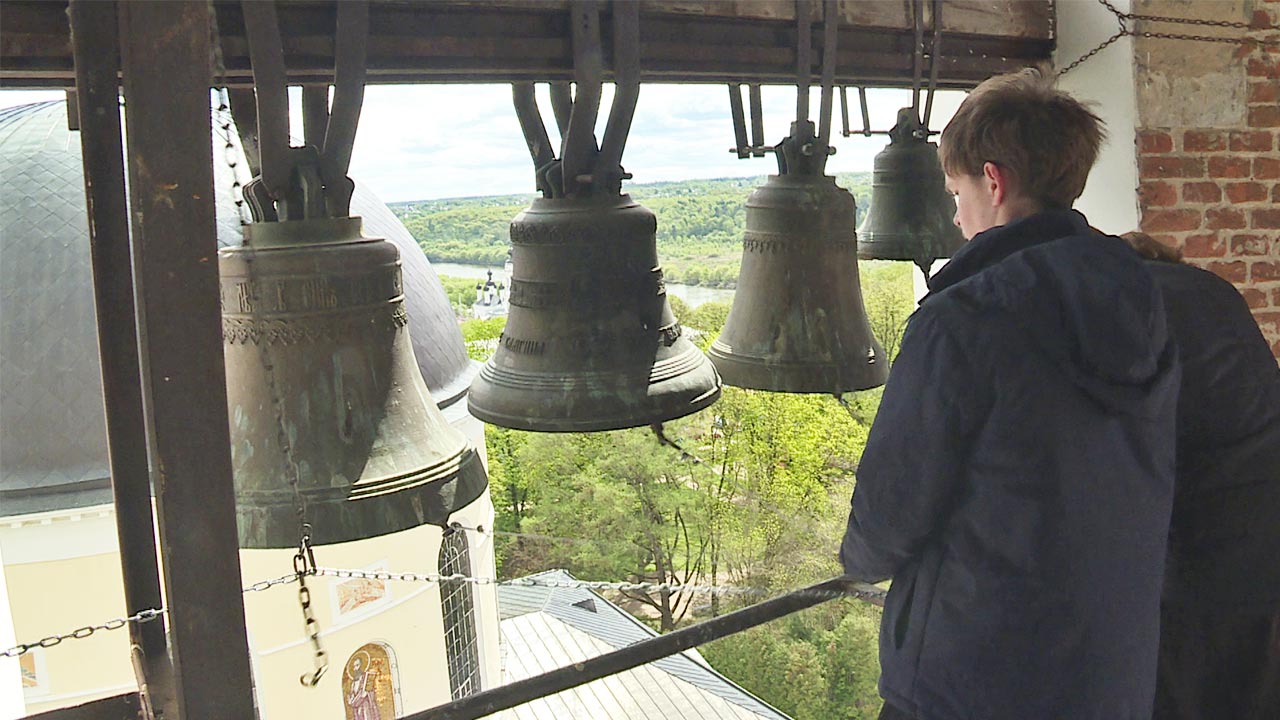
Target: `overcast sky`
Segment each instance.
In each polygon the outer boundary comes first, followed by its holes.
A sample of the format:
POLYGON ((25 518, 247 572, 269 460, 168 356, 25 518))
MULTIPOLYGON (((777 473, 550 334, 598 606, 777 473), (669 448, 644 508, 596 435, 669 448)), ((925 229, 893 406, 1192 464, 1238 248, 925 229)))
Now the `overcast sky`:
MULTIPOLYGON (((394 201, 533 192, 533 168, 513 110, 509 85, 474 85, 369 86, 366 93, 350 171, 355 181, 365 183, 386 202, 394 201)), ((734 143, 727 88, 723 85, 645 85, 642 89, 623 162, 634 183, 766 174, 777 171, 773 157, 739 160, 728 150, 734 143)), ((870 171, 874 157, 888 141, 884 136, 841 138, 838 97, 833 120, 837 153, 828 163, 828 172, 870 171)), ((795 109, 795 89, 779 86, 763 88, 765 140, 770 145, 785 137, 795 109)), ((909 90, 870 90, 868 94, 872 129, 887 130, 892 124, 898 108, 910 105, 909 90)), ((63 97, 63 92, 0 91, 0 107, 63 97)), ((964 95, 957 92, 939 92, 931 125, 941 128, 964 95)), ((540 107, 554 143, 556 139, 545 86, 539 86, 540 107)), ((602 136, 612 92, 606 85, 598 129, 602 136)), ((856 91, 850 91, 850 121, 860 128, 856 91)), ((295 134, 301 135, 299 96, 293 102, 295 134)), ((819 95, 814 91, 811 116, 817 121, 819 95)))

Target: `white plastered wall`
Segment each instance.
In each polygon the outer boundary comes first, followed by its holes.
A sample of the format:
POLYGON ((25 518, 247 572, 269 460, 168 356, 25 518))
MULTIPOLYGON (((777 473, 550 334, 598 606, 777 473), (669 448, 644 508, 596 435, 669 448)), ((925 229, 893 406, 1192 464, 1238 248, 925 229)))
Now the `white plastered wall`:
MULTIPOLYGON (((26 714, 19 662, 17 658, 0 658, 0 720, 11 720, 22 717, 26 714)), ((4 569, 3 547, 0 545, 0 648, 11 648, 18 642, 15 635, 8 598, 4 569)))
MULTIPOLYGON (((1127 35, 1059 78, 1059 87, 1081 100, 1092 103, 1092 108, 1106 124, 1108 136, 1083 194, 1075 205, 1099 230, 1117 235, 1138 228, 1139 216, 1137 189, 1139 184, 1135 142, 1138 113, 1134 80, 1133 41, 1127 35)), ((1054 67, 1062 68, 1079 58, 1116 32, 1118 24, 1111 12, 1093 0, 1060 0, 1056 3, 1058 36, 1054 67)), ((1112 0, 1120 12, 1131 11, 1132 0, 1112 0)))

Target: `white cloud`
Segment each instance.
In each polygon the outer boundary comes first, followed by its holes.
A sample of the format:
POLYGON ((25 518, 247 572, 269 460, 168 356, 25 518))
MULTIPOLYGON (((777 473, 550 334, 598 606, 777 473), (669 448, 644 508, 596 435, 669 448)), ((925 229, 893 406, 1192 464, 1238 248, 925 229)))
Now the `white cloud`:
MULTIPOLYGON (((367 89, 352 159, 351 175, 387 201, 533 192, 533 169, 512 105, 509 84, 469 85, 437 84, 433 85, 371 86, 367 89)), ((642 88, 623 163, 637 183, 698 178, 763 175, 777 171, 773 156, 739 161, 729 150, 734 142, 727 88, 723 85, 646 85, 642 88)), ((838 96, 833 109, 836 154, 827 165, 831 172, 867 171, 888 140, 883 136, 841 138, 838 96)), ((785 136, 795 112, 795 90, 785 86, 763 87, 765 142, 771 145, 785 136)), ((869 112, 873 129, 886 130, 893 124, 897 108, 911 104, 908 90, 869 90, 869 112)), ((0 107, 63 97, 62 91, 0 91, 0 107)), ((936 98, 932 125, 939 128, 948 120, 964 94, 942 91, 936 98)), ((554 143, 558 138, 545 85, 538 88, 539 104, 554 143)), ((612 96, 612 86, 605 86, 597 129, 602 136, 612 96)), ((862 128, 856 90, 849 90, 849 114, 854 130, 862 128)), ((300 93, 295 90, 292 99, 294 134, 301 137, 300 93)), ((811 95, 811 117, 816 119, 820 108, 817 89, 811 95)))

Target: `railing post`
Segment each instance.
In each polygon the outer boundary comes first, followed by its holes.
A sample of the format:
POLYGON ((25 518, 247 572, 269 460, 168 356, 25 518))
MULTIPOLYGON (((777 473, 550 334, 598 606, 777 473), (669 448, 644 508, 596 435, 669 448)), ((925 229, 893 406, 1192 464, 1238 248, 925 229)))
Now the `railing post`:
POLYGON ((155 492, 179 717, 183 719, 244 720, 255 716, 239 567, 222 344, 212 161, 210 93, 211 71, 209 13, 206 2, 129 2, 118 7, 126 111, 133 242, 145 410, 151 442, 155 492))

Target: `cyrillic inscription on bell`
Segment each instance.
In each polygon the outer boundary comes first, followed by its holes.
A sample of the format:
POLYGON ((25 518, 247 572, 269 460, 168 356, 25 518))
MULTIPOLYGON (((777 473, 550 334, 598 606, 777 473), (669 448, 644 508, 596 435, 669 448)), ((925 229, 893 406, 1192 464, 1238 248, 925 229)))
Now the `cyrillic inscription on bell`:
POLYGON ((299 535, 299 498, 315 544, 343 542, 395 532, 427 523, 444 524, 451 512, 480 496, 488 482, 475 449, 446 421, 431 398, 412 353, 407 329, 398 250, 385 240, 360 237, 360 218, 319 219, 256 223, 247 227, 248 244, 219 251, 231 445, 241 548, 296 548, 299 535))
POLYGON ((890 133, 891 142, 874 160, 872 194, 867 216, 858 230, 859 256, 863 259, 906 260, 914 262, 927 274, 934 260, 949 257, 964 244, 963 234, 954 223, 955 203, 945 189, 945 178, 939 161, 937 145, 928 141, 926 132, 911 107, 899 111, 897 124, 890 133))
POLYGON ((706 358, 684 335, 667 301, 656 252, 656 216, 624 195, 606 194, 602 197, 540 198, 513 220, 511 227, 513 270, 508 321, 496 352, 477 377, 469 397, 469 410, 476 418, 501 426, 536 431, 599 431, 646 425, 687 415, 711 405, 720 395, 720 379, 706 358))
POLYGON ((742 261, 737 292, 722 332, 708 351, 726 384, 747 388, 798 393, 841 393, 882 385, 887 377, 888 363, 870 328, 864 308, 858 273, 854 197, 821 171, 825 158, 815 159, 803 152, 813 140, 813 123, 797 123, 778 151, 787 153, 779 169, 790 168, 772 176, 748 197, 742 261))

